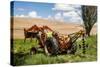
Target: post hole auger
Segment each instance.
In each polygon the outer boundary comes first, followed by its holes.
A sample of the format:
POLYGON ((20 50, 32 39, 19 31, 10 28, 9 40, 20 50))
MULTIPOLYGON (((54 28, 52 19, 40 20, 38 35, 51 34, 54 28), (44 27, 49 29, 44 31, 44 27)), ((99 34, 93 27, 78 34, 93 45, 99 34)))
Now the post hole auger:
POLYGON ((84 37, 85 35, 83 33, 82 38, 82 43, 83 49, 83 53, 84 55, 86 51, 85 50, 85 42, 84 37))
POLYGON ((76 53, 77 47, 76 43, 75 43, 78 38, 82 37, 82 41, 84 42, 83 38, 84 40, 84 36, 83 35, 85 34, 84 30, 80 30, 80 31, 70 34, 69 35, 69 36, 71 40, 70 39, 71 43, 71 50, 70 48, 72 54, 73 53, 74 55, 75 51, 76 53))

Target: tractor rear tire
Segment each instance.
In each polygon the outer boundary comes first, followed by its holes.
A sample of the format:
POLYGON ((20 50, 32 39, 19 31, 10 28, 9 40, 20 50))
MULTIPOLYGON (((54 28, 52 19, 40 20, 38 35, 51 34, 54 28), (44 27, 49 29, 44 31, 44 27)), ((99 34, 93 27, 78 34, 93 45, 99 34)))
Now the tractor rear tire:
POLYGON ((59 50, 58 46, 58 42, 57 41, 54 37, 49 37, 51 38, 47 38, 45 45, 47 46, 48 52, 52 55, 57 55, 59 50), (48 48, 49 48, 49 49, 48 50, 48 48))

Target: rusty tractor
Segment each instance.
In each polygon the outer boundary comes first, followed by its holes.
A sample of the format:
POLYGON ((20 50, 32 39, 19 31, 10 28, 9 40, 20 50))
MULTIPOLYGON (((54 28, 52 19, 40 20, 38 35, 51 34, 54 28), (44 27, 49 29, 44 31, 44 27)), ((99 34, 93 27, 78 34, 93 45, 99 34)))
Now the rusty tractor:
MULTIPOLYGON (((47 26, 37 27, 39 26, 35 25, 33 26, 28 29, 25 29, 24 27, 24 37, 25 35, 24 43, 26 40, 26 38, 30 38, 31 40, 29 41, 32 41, 32 38, 37 38, 39 40, 39 44, 40 46, 38 48, 42 48, 44 51, 46 55, 56 55, 64 53, 76 54, 75 53, 77 49, 77 45, 75 43, 78 38, 84 35, 84 31, 82 30, 79 31, 71 34, 65 35, 60 34, 54 31, 50 28, 47 26)), ((36 53, 37 49, 37 48, 33 47, 30 49, 30 53, 36 53)))

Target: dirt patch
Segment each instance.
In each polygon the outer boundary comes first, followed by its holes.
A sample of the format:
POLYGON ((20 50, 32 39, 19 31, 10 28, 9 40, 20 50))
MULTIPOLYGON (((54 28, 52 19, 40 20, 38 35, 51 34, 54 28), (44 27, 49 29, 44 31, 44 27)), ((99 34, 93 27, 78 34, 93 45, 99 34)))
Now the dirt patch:
MULTIPOLYGON (((35 19, 25 18, 15 18, 14 16, 13 20, 14 18, 13 23, 13 28, 14 32, 13 30, 14 37, 13 35, 14 39, 16 38, 20 38, 23 39, 24 37, 24 30, 22 29, 27 28, 31 27, 31 26, 36 24, 36 25, 40 26, 47 25, 48 26, 55 31, 56 31, 62 34, 68 34, 76 32, 82 29, 82 26, 78 24, 66 23, 62 22, 52 21, 45 19, 41 19, 33 18, 35 19)), ((97 32, 97 28, 98 27, 94 26, 91 32, 91 34, 96 34, 97 32)))

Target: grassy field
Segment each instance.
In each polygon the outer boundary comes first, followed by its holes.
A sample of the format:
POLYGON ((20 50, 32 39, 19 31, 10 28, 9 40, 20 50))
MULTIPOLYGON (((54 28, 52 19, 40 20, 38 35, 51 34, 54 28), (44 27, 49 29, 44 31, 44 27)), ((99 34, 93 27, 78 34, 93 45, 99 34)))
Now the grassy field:
MULTIPOLYGON (((13 43, 14 47, 13 46, 12 50, 14 53, 14 60, 13 65, 26 65, 31 64, 29 65, 33 64, 37 65, 35 64, 51 64, 62 63, 77 62, 83 62, 92 61, 96 61, 97 59, 97 38, 94 34, 94 36, 89 36, 91 37, 86 38, 86 44, 88 44, 88 48, 86 50, 86 54, 83 54, 82 52, 82 48, 77 48, 77 49, 77 53, 76 51, 75 55, 70 54, 66 54, 60 55, 62 54, 55 56, 46 56, 43 51, 44 50, 39 49, 39 50, 36 54, 32 55, 29 54, 29 49, 33 46, 37 47, 38 42, 35 38, 31 43, 30 40, 27 40, 25 44, 23 40, 24 39, 15 39, 14 41, 14 45, 13 43)), ((81 40, 78 40, 77 43, 77 47, 78 47, 79 44, 82 44, 81 40)))

